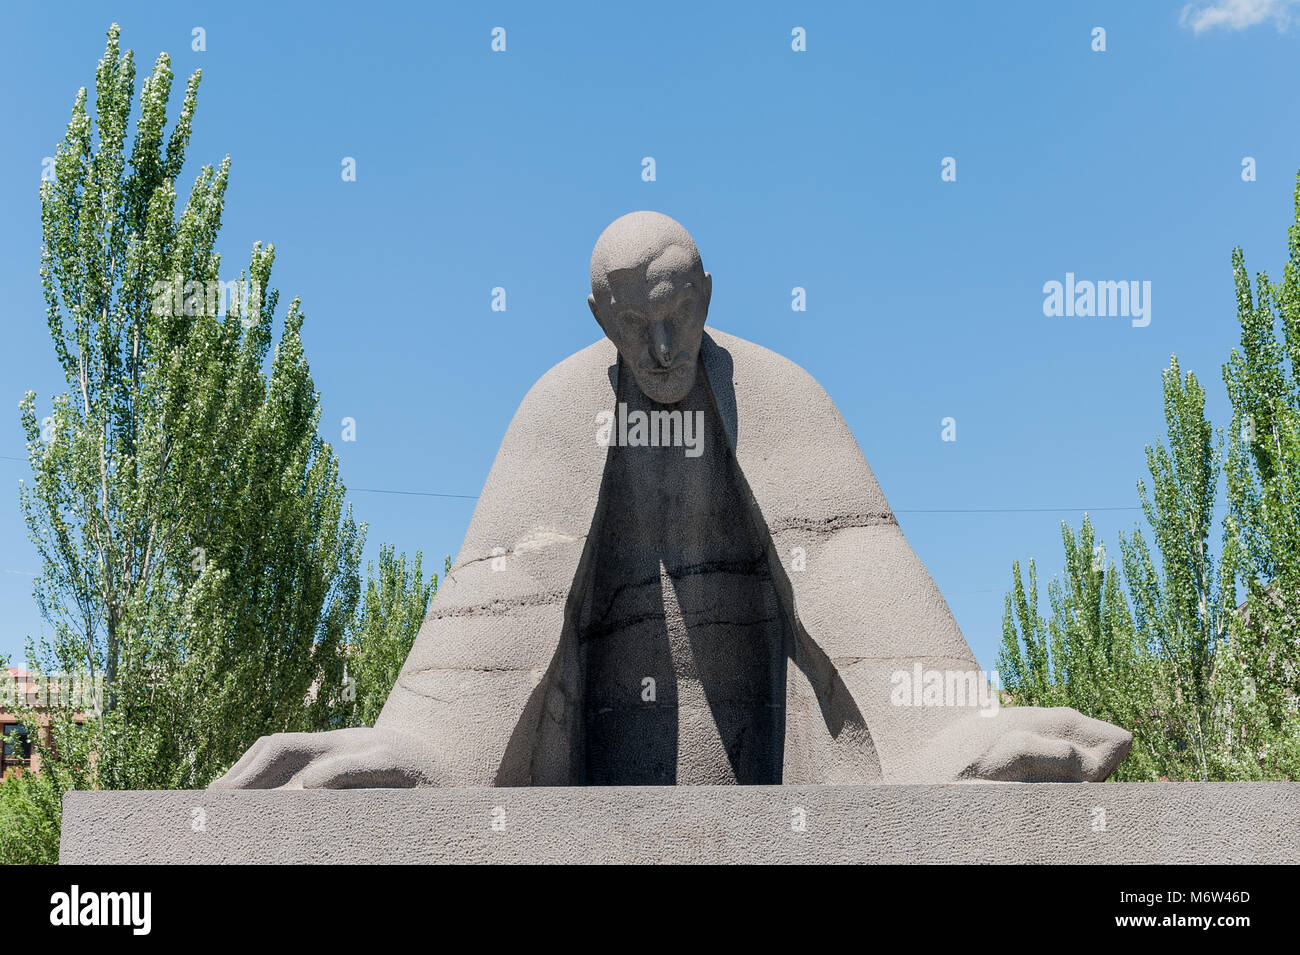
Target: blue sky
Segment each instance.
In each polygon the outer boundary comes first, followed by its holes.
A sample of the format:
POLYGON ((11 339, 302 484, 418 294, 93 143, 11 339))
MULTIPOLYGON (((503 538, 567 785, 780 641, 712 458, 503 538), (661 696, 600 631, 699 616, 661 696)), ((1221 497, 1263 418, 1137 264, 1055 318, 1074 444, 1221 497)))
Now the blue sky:
POLYGON ((586 306, 589 250, 604 225, 624 212, 648 207, 676 217, 694 234, 715 284, 709 324, 772 348, 809 369, 838 403, 916 550, 944 593, 983 667, 993 668, 1012 560, 1036 558, 1045 574, 1061 566, 1060 523, 1090 510, 1108 545, 1140 517, 1134 508, 1146 444, 1163 433, 1160 375, 1172 352, 1207 385, 1215 423, 1227 420, 1220 368, 1237 335, 1228 255, 1241 244, 1249 267, 1280 274, 1300 149, 1296 70, 1300 31, 1277 0, 1150 3, 745 4, 741 14, 695 4, 220 4, 192 8, 115 2, 9 5, 0 46, 0 305, 6 344, 0 352, 0 480, 11 489, 0 502, 0 652, 16 655, 42 625, 30 593, 37 562, 18 512, 16 482, 27 473, 16 403, 31 387, 44 407, 62 385, 46 329, 38 275, 40 166, 62 136, 77 87, 90 84, 111 21, 143 67, 166 49, 179 76, 205 71, 182 195, 201 164, 234 159, 220 251, 233 278, 255 240, 275 241, 281 302, 303 297, 309 360, 357 517, 370 523, 368 557, 384 542, 425 554, 429 568, 460 547, 473 499, 373 493, 362 488, 477 495, 517 402, 544 370, 600 336, 586 306), (1078 279, 1151 282, 1151 320, 1045 317, 1043 283, 1078 279), (792 287, 806 288, 807 311, 791 311, 792 287), (344 416, 357 420, 355 442, 339 441, 344 416), (956 159, 957 181, 940 181, 942 158, 956 159), (942 418, 956 418, 957 441, 941 441, 942 418), (490 50, 495 26, 506 28, 506 52, 490 50), (792 28, 806 29, 806 52, 791 50, 792 28), (1257 181, 1242 182, 1241 162, 1254 156, 1257 181), (490 310, 496 286, 506 288, 507 311, 490 310), (356 182, 341 177, 342 157, 356 158, 356 182), (1106 52, 1092 50, 1093 27, 1106 29, 1106 52), (206 51, 191 50, 192 28, 205 29, 206 51), (644 156, 655 157, 656 181, 642 181, 644 156))

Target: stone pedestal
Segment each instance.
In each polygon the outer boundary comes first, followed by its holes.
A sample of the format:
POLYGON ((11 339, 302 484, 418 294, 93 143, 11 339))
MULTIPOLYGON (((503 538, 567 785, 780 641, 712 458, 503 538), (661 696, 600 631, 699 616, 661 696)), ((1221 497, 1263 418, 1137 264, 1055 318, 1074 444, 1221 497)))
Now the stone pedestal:
POLYGON ((453 789, 388 790, 72 792, 63 800, 62 863, 1237 863, 1300 863, 1300 783, 1041 784, 453 789))

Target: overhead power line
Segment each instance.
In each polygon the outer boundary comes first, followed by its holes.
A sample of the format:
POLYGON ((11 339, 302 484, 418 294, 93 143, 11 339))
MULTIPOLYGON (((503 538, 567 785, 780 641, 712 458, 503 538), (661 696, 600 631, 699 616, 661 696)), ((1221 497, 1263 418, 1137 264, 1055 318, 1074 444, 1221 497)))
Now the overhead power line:
MULTIPOLYGON (((955 508, 947 509, 892 509, 895 514, 963 514, 986 513, 1037 513, 1070 512, 1141 511, 1141 507, 1028 507, 1024 508, 1008 507, 955 508)), ((349 490, 360 492, 463 499, 476 500, 478 495, 455 494, 440 492, 369 488, 353 488, 349 490)))
MULTIPOLYGON (((1029 507, 928 508, 921 509, 901 508, 892 509, 895 514, 958 514, 1003 513, 1101 512, 1140 511, 1142 507, 1134 506, 1125 507, 1107 506, 1099 507, 1055 506, 1037 506, 1029 507)), ((478 495, 473 495, 443 492, 362 487, 355 487, 348 490, 355 492, 470 500, 477 500, 478 495)), ((28 459, 0 454, 0 459, 24 462, 28 459)))
POLYGON ((351 488, 350 490, 360 492, 434 497, 476 500, 479 495, 470 495, 438 492, 367 488, 351 488))
POLYGON ((893 509, 894 513, 903 514, 918 514, 1021 513, 1070 512, 1139 511, 1143 508, 1137 506, 1129 507, 1033 507, 1023 508, 1001 507, 978 508, 942 509, 893 509))

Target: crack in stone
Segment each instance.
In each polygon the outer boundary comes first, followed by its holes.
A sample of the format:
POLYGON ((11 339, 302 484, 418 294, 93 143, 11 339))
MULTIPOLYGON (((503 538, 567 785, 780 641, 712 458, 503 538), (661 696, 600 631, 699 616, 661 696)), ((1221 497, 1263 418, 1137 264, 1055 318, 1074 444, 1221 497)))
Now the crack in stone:
POLYGON ((432 665, 424 667, 414 668, 407 671, 403 676, 412 676, 421 674, 440 673, 459 673, 463 672, 476 673, 535 673, 539 668, 534 666, 510 667, 476 666, 458 666, 432 665))
MULTIPOLYGON (((670 580, 680 580, 708 573, 727 573, 742 576, 753 576, 761 569, 767 577, 767 554, 763 553, 751 559, 743 560, 714 560, 685 565, 674 570, 664 567, 660 570, 635 581, 623 583, 616 587, 605 602, 605 610, 597 617, 602 618, 607 615, 625 592, 631 589, 646 587, 663 582, 665 573, 670 580)), ((642 619, 652 619, 654 614, 642 615, 642 619)), ((601 633, 613 631, 602 627, 601 633)), ((663 616, 661 611, 658 616, 663 616)))
POLYGON ((567 590, 553 590, 539 594, 522 597, 506 599, 500 598, 486 603, 460 607, 449 607, 430 611, 425 620, 467 617, 480 615, 497 616, 506 615, 515 610, 551 605, 563 602, 567 597, 567 590))
POLYGON ((911 655, 907 656, 839 656, 829 658, 836 667, 843 665, 851 666, 861 662, 891 662, 908 663, 928 661, 941 661, 964 664, 974 669, 979 665, 973 660, 966 660, 962 658, 943 655, 911 655))
POLYGON ((447 575, 449 579, 459 571, 474 564, 501 558, 512 558, 529 552, 543 549, 550 546, 556 546, 564 544, 585 542, 588 535, 584 533, 576 536, 566 535, 555 532, 552 539, 540 538, 535 535, 524 539, 516 543, 515 549, 505 550, 500 554, 489 554, 481 557, 468 559, 463 562, 453 565, 447 575))
POLYGON ((774 535, 781 532, 792 530, 810 531, 816 533, 831 533, 844 529, 864 527, 897 525, 897 520, 890 510, 851 514, 835 515, 825 518, 786 518, 768 523, 769 532, 774 535))
MULTIPOLYGON (((632 704, 604 705, 588 710, 587 720, 611 713, 621 714, 632 713, 642 713, 648 710, 659 712, 679 711, 687 705, 677 701, 657 700, 632 704)), ((752 699, 743 697, 710 699, 710 707, 723 706, 750 709, 755 705, 752 699)), ((774 712, 783 711, 787 708, 784 703, 762 702, 757 705, 774 712)))

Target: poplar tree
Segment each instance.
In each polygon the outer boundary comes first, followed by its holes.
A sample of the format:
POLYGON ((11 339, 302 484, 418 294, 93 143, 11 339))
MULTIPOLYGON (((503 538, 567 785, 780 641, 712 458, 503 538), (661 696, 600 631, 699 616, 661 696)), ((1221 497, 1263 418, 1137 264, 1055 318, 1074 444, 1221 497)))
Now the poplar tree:
POLYGON ((1031 563, 1029 591, 1024 588, 1018 563, 1013 566, 1013 587, 1006 600, 998 671, 1015 704, 1073 707, 1087 715, 1128 728, 1134 733, 1134 748, 1113 777, 1119 780, 1223 779, 1220 742, 1225 688, 1215 677, 1232 610, 1232 588, 1226 562, 1217 562, 1209 544, 1222 457, 1222 436, 1215 433, 1204 414, 1205 392, 1193 373, 1182 374, 1175 356, 1162 374, 1167 441, 1146 448, 1150 485, 1138 481, 1137 489, 1152 543, 1140 525, 1119 539, 1123 577, 1106 553, 1087 515, 1077 535, 1064 523, 1065 571, 1049 583, 1050 621, 1038 617, 1036 569, 1031 563))
POLYGON ((1222 435, 1215 432, 1205 415, 1205 392, 1194 374, 1181 375, 1176 357, 1162 375, 1168 443, 1146 449, 1151 487, 1138 483, 1139 498, 1155 549, 1149 546, 1141 526, 1120 541, 1133 613, 1132 650, 1149 661, 1146 684, 1122 689, 1140 700, 1145 712, 1137 715, 1146 745, 1163 774, 1175 779, 1218 779, 1218 724, 1223 708, 1216 670, 1233 606, 1233 592, 1226 562, 1217 561, 1209 546, 1222 464, 1222 435))
POLYGON ((1087 518, 1077 538, 1065 525, 1066 572, 1049 584, 1052 619, 1039 617, 1036 568, 1031 561, 1027 589, 1017 562, 1005 608, 999 669, 1012 702, 1027 705, 1067 705, 1134 730, 1133 752, 1116 773, 1116 779, 1300 779, 1300 176, 1282 281, 1258 272, 1252 285, 1240 247, 1231 254, 1240 340, 1222 370, 1233 413, 1226 447, 1205 416, 1205 391, 1192 373, 1182 375, 1175 357, 1163 376, 1167 443, 1146 449, 1151 486, 1139 483, 1138 492, 1152 544, 1140 526, 1120 540, 1125 579, 1083 565, 1094 534, 1087 518), (1218 562, 1209 545, 1220 485, 1227 489, 1218 562))
POLYGON ((1232 261, 1241 339, 1222 371, 1233 409, 1230 445, 1225 468, 1230 501, 1225 527, 1230 573, 1245 601, 1230 621, 1232 651, 1224 657, 1225 680, 1233 691, 1224 726, 1225 763, 1242 778, 1300 778, 1300 586, 1300 176, 1294 194, 1294 221, 1288 232, 1288 254, 1280 283, 1271 280, 1266 272, 1257 273, 1253 292, 1241 248, 1234 249, 1232 261))
POLYGON ((275 247, 254 243, 247 269, 223 283, 217 244, 231 162, 202 166, 181 209, 174 184, 183 171, 201 74, 190 75, 171 131, 166 116, 174 82, 169 57, 162 53, 141 85, 133 142, 127 125, 135 98, 135 64, 113 25, 95 77, 93 119, 85 88, 78 92, 51 179, 41 184, 42 236, 41 274, 54 352, 68 386, 43 416, 31 391, 19 405, 33 480, 21 490, 21 509, 43 565, 34 592, 52 633, 27 653, 40 668, 103 678, 105 689, 96 735, 95 784, 108 788, 202 788, 264 733, 325 728, 336 715, 344 673, 341 643, 358 601, 360 553, 365 533, 345 507, 336 456, 318 434, 320 407, 300 338, 304 316, 297 298, 289 306, 273 348, 278 294, 269 287, 275 247))
MULTIPOLYGON (((346 647, 348 677, 344 696, 346 711, 342 720, 350 726, 373 726, 408 656, 438 585, 438 575, 434 572, 426 582, 422 575, 422 553, 418 550, 409 568, 405 554, 397 555, 392 545, 381 545, 377 571, 374 564, 369 565, 363 604, 349 632, 346 647)), ((447 556, 443 572, 449 572, 452 560, 447 556)))

